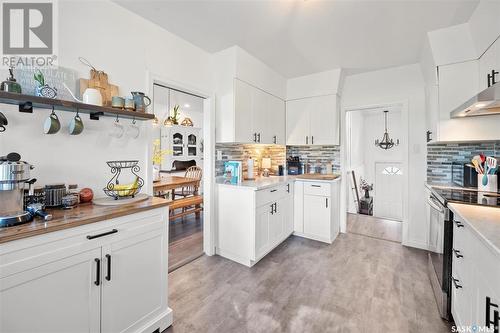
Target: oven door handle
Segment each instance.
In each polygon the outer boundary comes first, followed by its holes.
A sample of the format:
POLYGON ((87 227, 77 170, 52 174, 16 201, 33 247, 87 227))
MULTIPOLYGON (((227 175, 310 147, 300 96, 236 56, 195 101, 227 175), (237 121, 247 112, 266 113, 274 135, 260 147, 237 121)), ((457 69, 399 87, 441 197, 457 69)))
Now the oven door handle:
POLYGON ((432 208, 438 211, 442 214, 444 214, 444 209, 440 204, 433 196, 429 196, 428 200, 427 201, 428 203, 431 207, 432 208))

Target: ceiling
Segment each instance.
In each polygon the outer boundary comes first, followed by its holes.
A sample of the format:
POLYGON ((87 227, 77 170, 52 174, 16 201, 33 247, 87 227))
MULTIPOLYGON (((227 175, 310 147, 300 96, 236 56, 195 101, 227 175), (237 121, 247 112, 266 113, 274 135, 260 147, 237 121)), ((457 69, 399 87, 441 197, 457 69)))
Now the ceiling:
POLYGON ((239 45, 285 77, 289 78, 336 68, 344 68, 356 72, 409 64, 418 62, 426 32, 461 23, 467 22, 479 0, 423 0, 417 1, 335 0, 237 1, 193 0, 187 1, 115 0, 121 5, 205 50, 212 53, 234 45, 239 45))

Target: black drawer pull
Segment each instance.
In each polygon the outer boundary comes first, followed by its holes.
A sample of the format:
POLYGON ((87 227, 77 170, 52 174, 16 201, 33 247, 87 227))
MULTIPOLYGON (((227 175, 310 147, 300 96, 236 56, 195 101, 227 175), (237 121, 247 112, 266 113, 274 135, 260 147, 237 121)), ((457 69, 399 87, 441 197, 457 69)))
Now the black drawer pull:
POLYGON ((290 184, 287 184, 287 192, 290 193, 290 184))
POLYGON ((464 226, 461 222, 454 220, 456 221, 454 221, 458 229, 459 228, 463 228, 464 226))
POLYGON ((490 324, 493 324, 494 332, 497 333, 499 332, 500 319, 499 318, 499 311, 497 310, 493 311, 493 320, 491 320, 491 307, 498 308, 497 304, 491 302, 491 298, 490 297, 486 297, 486 318, 485 326, 489 328, 491 328, 490 324))
POLYGON ((460 250, 453 249, 454 255, 455 253, 456 258, 463 258, 463 255, 462 255, 460 250))
POLYGON ((113 230, 99 234, 95 235, 89 235, 88 234, 87 239, 90 240, 101 237, 116 233, 119 231, 117 229, 113 229, 113 230))
POLYGON ((463 288, 462 285, 458 284, 458 282, 461 282, 459 280, 454 278, 455 277, 452 277, 452 281, 456 289, 460 289, 463 288))
POLYGON ((274 189, 269 191, 272 193, 278 191, 276 190, 278 189, 274 189))
POLYGON ((100 285, 100 259, 96 258, 95 257, 96 267, 96 280, 94 282, 95 285, 98 286, 100 285))
POLYGON ((315 187, 319 188, 322 186, 320 185, 311 185, 311 187, 315 187))
POLYGON ((105 256, 107 260, 107 274, 105 278, 108 281, 112 280, 111 279, 111 255, 107 254, 105 255, 107 256, 105 256))

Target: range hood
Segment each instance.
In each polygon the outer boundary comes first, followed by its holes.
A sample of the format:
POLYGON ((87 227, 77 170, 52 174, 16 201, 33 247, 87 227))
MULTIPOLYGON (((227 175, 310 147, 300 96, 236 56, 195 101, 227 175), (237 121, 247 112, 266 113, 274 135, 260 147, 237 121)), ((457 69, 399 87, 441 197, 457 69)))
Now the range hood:
POLYGON ((450 115, 451 118, 457 118, 477 116, 491 115, 496 114, 500 114, 500 84, 495 84, 490 87, 484 90, 461 105, 451 112, 450 115))

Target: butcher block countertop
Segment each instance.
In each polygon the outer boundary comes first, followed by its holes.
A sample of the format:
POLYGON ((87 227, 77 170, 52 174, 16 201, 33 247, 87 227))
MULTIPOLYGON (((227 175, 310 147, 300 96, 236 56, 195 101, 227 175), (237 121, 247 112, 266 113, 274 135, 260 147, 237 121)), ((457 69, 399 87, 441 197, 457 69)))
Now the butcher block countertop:
POLYGON ((271 187, 291 181, 304 181, 325 182, 329 182, 336 181, 340 179, 340 175, 332 174, 306 174, 302 175, 290 175, 280 176, 258 177, 252 180, 245 179, 243 182, 235 184, 226 183, 224 178, 220 176, 216 183, 220 186, 225 186, 237 188, 241 189, 258 190, 266 189, 271 187))
POLYGON ((53 219, 45 222, 41 218, 37 217, 32 222, 10 227, 0 228, 0 243, 5 243, 11 241, 75 227, 87 224, 124 216, 145 211, 168 206, 169 202, 164 199, 154 197, 150 197, 146 200, 125 205, 109 206, 100 206, 91 204, 81 204, 75 208, 66 210, 62 209, 52 209, 47 211, 53 215, 53 219))

